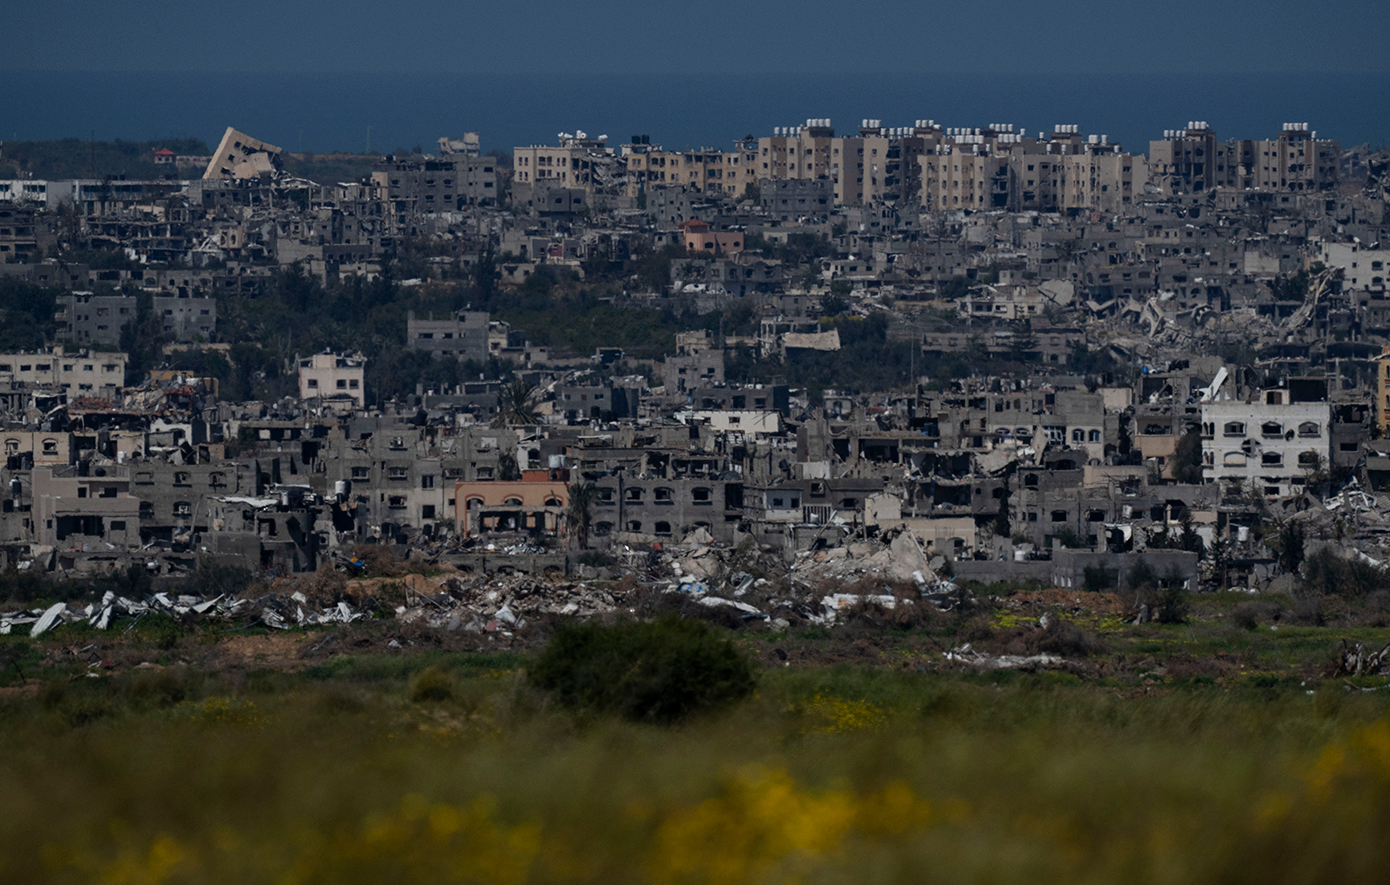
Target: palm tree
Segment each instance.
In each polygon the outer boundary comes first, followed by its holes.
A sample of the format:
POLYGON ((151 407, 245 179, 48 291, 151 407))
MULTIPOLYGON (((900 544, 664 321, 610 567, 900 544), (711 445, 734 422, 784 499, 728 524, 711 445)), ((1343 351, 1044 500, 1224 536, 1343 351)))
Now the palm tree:
POLYGON ((505 385, 500 392, 500 408, 499 413, 493 424, 498 427, 514 424, 526 425, 535 423, 536 418, 531 402, 538 388, 535 384, 528 383, 518 376, 514 376, 509 384, 505 385))
POLYGON ((587 547, 592 518, 592 507, 597 498, 597 489, 593 483, 585 481, 577 474, 568 487, 569 500, 565 514, 566 524, 577 544, 579 550, 587 547))

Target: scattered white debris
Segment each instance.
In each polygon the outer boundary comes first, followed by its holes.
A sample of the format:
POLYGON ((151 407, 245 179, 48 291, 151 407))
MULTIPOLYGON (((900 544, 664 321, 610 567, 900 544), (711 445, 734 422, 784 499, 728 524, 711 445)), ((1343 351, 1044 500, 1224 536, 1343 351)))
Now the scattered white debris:
POLYGON ((67 605, 61 602, 53 605, 44 612, 31 629, 30 633, 31 637, 37 637, 55 625, 66 611, 67 605))
POLYGON ((968 643, 944 653, 945 661, 964 664, 985 669, 1015 669, 1057 665, 1063 662, 1062 657, 1046 654, 1040 654, 1028 656, 1010 655, 988 655, 975 650, 968 643))

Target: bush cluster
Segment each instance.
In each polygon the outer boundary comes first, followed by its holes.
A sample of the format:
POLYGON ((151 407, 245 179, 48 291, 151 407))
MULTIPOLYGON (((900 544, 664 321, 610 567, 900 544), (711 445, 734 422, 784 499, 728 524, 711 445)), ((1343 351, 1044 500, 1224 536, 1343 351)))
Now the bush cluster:
POLYGON ((1046 627, 1028 632, 1007 647, 1008 653, 1027 655, 1050 654, 1074 658, 1081 658, 1104 653, 1109 651, 1107 644, 1093 632, 1085 630, 1060 618, 1053 618, 1046 627))
POLYGON ((1247 631, 1257 630, 1262 622, 1273 622, 1280 616, 1280 606, 1274 603, 1266 602, 1253 601, 1237 604, 1226 617, 1236 626, 1247 631))
POLYGON ((530 681, 551 693, 565 706, 575 710, 614 714, 636 721, 670 723, 734 703, 751 693, 756 683, 755 662, 707 623, 668 616, 651 621, 604 625, 592 622, 567 626, 557 631, 530 670, 530 681))
POLYGON ((1305 597, 1336 596, 1352 599, 1361 599, 1390 586, 1386 574, 1370 563, 1357 559, 1345 558, 1324 547, 1302 562, 1302 572, 1299 577, 1298 594, 1305 597))

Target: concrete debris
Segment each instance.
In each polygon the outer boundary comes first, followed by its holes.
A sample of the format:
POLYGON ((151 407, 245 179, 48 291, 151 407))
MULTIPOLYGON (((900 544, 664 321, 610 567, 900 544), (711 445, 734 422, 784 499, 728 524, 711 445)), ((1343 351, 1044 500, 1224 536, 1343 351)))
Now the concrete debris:
POLYGON ((0 613, 0 634, 9 634, 17 626, 31 625, 30 635, 36 637, 63 623, 83 621, 100 630, 108 630, 117 618, 125 617, 137 620, 149 613, 162 613, 181 620, 191 616, 203 616, 221 619, 247 618, 253 623, 258 621, 266 626, 278 629, 336 623, 347 624, 365 616, 343 601, 321 610, 306 610, 295 597, 304 598, 299 592, 287 598, 273 595, 254 600, 229 598, 223 595, 206 599, 190 595, 179 595, 171 599, 166 593, 156 593, 141 602, 107 592, 99 603, 89 604, 81 609, 69 608, 66 603, 57 603, 48 608, 0 613))
POLYGON ((891 537, 886 545, 881 539, 851 543, 843 546, 804 552, 798 555, 790 570, 793 576, 802 580, 826 579, 840 581, 865 576, 885 577, 893 580, 914 582, 919 588, 936 582, 936 574, 916 534, 909 530, 904 530, 891 537))
MULTIPOLYGON (((928 604, 946 612, 970 603, 970 596, 949 582, 938 580, 917 537, 909 530, 897 530, 803 553, 787 564, 775 553, 698 541, 697 545, 626 551, 617 570, 624 581, 562 578, 555 576, 453 574, 433 578, 411 573, 397 578, 352 578, 341 598, 327 603, 316 601, 307 586, 289 579, 275 583, 270 593, 256 598, 209 597, 160 591, 140 601, 107 592, 100 602, 77 609, 61 603, 44 609, 0 613, 0 634, 24 625, 36 637, 60 624, 82 620, 102 631, 156 612, 180 620, 215 619, 282 630, 301 627, 345 625, 366 619, 385 618, 442 630, 511 635, 542 616, 592 618, 632 604, 616 586, 683 595, 702 608, 724 611, 780 631, 799 621, 829 626, 843 622, 848 611, 865 605, 891 610, 903 605, 928 604), (881 592, 825 592, 826 586, 843 587, 857 582, 881 586, 881 592), (377 597, 389 586, 404 594, 404 603, 385 607, 377 597), (916 588, 916 597, 904 598, 904 585, 916 588)), ((527 553, 531 546, 523 542, 507 549, 527 553)))
MULTIPOLYGON (((836 593, 822 597, 820 604, 824 623, 830 624, 835 622, 840 612, 862 604, 873 603, 877 604, 888 610, 894 609, 899 602, 897 597, 890 595, 861 595, 836 593)), ((911 601, 901 600, 906 603, 911 601)))
POLYGON ((52 627, 66 610, 66 603, 57 603, 44 611, 32 628, 30 633, 31 637, 37 637, 52 627))
POLYGON ((1390 675, 1390 643, 1377 651, 1369 651, 1361 642, 1351 643, 1344 639, 1332 672, 1332 676, 1390 675))
POLYGON ((589 618, 616 610, 618 600, 612 591, 597 584, 563 581, 552 582, 523 576, 469 579, 450 577, 443 580, 433 595, 413 594, 407 605, 396 608, 396 618, 404 623, 420 622, 428 626, 453 631, 509 633, 521 629, 538 616, 549 615, 589 618))
POLYGON ((738 572, 730 576, 730 584, 734 586, 733 595, 737 597, 745 595, 756 583, 757 579, 753 576, 744 572, 738 572))
POLYGON ((1036 669, 1042 667, 1054 666, 1063 663, 1063 659, 1057 656, 1046 654, 1040 654, 1027 656, 1013 655, 988 655, 974 649, 967 643, 944 653, 946 662, 960 664, 985 670, 1006 669, 1036 669))
POLYGON ((747 616, 759 617, 767 619, 768 615, 752 605, 735 600, 712 596, 705 596, 698 600, 697 604, 713 607, 724 606, 732 608, 742 612, 747 616))

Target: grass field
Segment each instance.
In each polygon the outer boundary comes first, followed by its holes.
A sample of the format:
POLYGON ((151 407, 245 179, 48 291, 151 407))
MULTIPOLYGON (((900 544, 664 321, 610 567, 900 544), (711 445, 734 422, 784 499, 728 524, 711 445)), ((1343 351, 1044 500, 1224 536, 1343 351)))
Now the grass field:
MULTIPOLYGON (((81 627, 44 645, 21 637, 0 637, 7 668, 0 690, 0 882, 150 883, 557 882, 625 883, 914 882, 1268 882, 1379 881, 1390 860, 1390 696, 1384 678, 1318 679, 1317 672, 1342 637, 1386 641, 1384 627, 1234 626, 1228 614, 1242 601, 1209 596, 1189 624, 1129 626, 1094 613, 1098 648, 1072 668, 1033 672, 950 673, 932 647, 992 624, 996 642, 1014 642, 1021 610, 1002 606, 953 626, 735 635, 762 663, 756 693, 724 712, 673 726, 652 726, 563 709, 525 679, 534 648, 488 653, 442 650, 284 657, 258 653, 214 666, 205 657, 231 640, 151 622, 124 638, 117 668, 88 667, 81 627)), ((239 639, 245 645, 319 647, 326 634, 315 632, 239 639)))

